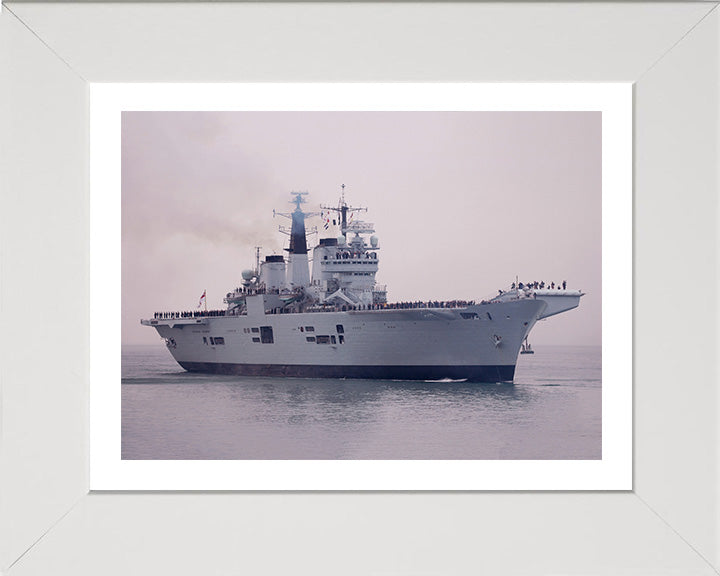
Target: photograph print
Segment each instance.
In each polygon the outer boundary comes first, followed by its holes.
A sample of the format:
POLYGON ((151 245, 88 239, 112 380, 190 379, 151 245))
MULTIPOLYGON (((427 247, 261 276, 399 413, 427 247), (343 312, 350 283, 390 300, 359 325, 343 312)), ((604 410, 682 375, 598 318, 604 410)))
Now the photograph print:
POLYGON ((121 118, 122 346, 121 456, 123 460, 600 460, 602 451, 602 111, 302 112, 124 111, 121 118))

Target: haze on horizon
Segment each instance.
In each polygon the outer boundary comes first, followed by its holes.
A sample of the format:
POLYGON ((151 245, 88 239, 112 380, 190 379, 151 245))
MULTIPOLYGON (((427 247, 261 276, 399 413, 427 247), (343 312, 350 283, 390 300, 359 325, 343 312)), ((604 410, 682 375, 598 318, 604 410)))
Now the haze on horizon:
MULTIPOLYGON (((122 121, 122 344, 161 343, 156 331, 138 323, 156 311, 197 310, 199 296, 207 289, 208 308, 224 308, 223 296, 240 283, 241 270, 254 267, 255 246, 262 246, 263 255, 282 252, 288 241, 276 228, 290 223, 285 218, 273 217, 273 211, 290 212, 290 191, 309 191, 305 211, 320 212, 320 204, 336 205, 344 183, 348 203, 369 208, 354 217, 374 223, 380 242, 378 283, 387 285, 389 301, 440 300, 479 300, 509 286, 518 275, 520 281, 568 282, 568 288, 579 288, 586 292, 578 309, 538 323, 529 337, 532 344, 601 345, 601 112, 123 112, 122 121)), ((319 218, 307 220, 308 229, 317 226, 320 234, 308 237, 310 247, 320 238, 338 236, 337 228, 323 229, 319 218)))

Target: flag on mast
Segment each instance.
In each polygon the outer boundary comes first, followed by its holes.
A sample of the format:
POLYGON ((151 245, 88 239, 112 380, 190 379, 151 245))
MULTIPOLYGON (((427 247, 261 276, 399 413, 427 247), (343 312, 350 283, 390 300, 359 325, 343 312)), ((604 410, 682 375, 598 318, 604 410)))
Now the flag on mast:
POLYGON ((202 307, 203 303, 206 303, 206 290, 204 290, 202 295, 201 295, 199 303, 197 307, 200 308, 202 307))

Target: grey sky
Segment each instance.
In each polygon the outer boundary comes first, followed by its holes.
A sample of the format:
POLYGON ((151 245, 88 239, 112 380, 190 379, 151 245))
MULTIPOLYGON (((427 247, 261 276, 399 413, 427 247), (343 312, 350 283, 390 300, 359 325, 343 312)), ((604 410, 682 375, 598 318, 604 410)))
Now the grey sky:
MULTIPOLYGON (((360 218, 375 223, 381 247, 378 283, 387 284, 389 300, 482 299, 509 285, 518 274, 521 281, 568 281, 568 286, 586 291, 578 309, 537 324, 529 340, 537 344, 601 344, 601 113, 590 112, 124 112, 122 124, 122 343, 159 343, 157 332, 138 323, 157 310, 195 310, 203 290, 207 289, 208 307, 221 308, 223 295, 239 284, 241 271, 254 265, 254 246, 262 245, 264 254, 280 252, 287 240, 276 228, 288 220, 273 217, 273 210, 290 211, 290 191, 308 190, 307 212, 319 210, 319 203, 336 205, 343 182, 349 203, 369 208, 360 218)), ((338 235, 334 230, 308 238, 311 246, 321 237, 338 235)))

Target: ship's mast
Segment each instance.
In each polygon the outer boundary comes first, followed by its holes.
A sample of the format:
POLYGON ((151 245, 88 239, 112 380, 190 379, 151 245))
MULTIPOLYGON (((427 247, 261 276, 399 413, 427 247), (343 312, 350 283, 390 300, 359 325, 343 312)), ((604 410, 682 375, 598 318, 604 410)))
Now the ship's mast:
POLYGON ((328 210, 336 212, 340 215, 341 234, 347 239, 347 218, 348 212, 363 211, 367 211, 367 208, 363 207, 354 207, 348 206, 345 200, 345 186, 343 183, 341 186, 342 191, 340 201, 338 207, 322 206, 320 207, 324 210, 328 210))
POLYGON ((316 213, 304 213, 301 208, 301 204, 306 202, 303 197, 309 192, 292 192, 291 194, 295 196, 290 202, 296 205, 295 210, 291 213, 281 213, 277 212, 274 214, 291 219, 290 244, 286 250, 289 252, 287 276, 287 284, 290 289, 308 286, 310 282, 308 263, 308 255, 305 224, 305 219, 316 215, 316 213))

